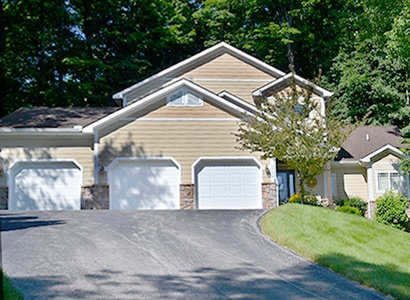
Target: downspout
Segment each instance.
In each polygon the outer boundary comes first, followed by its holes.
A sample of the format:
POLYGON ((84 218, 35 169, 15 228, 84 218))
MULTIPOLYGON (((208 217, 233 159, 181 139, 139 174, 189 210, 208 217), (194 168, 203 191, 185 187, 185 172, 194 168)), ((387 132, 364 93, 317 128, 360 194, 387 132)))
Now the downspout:
POLYGON ((367 171, 368 189, 368 216, 370 220, 372 218, 371 203, 372 202, 374 198, 373 191, 373 183, 372 166, 372 162, 369 162, 367 166, 367 171))
POLYGON ((99 183, 99 135, 98 131, 95 131, 94 134, 94 185, 98 185, 99 183))
POLYGON ((331 165, 330 161, 326 164, 327 166, 326 175, 326 183, 328 191, 328 198, 327 196, 329 207, 333 202, 333 194, 332 179, 332 174, 331 165))

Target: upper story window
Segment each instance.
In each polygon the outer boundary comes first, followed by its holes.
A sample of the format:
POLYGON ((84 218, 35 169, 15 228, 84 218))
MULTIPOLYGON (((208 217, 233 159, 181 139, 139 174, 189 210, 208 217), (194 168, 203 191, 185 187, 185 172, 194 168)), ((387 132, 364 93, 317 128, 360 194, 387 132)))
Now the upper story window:
POLYGON ((384 171, 382 172, 378 172, 377 175, 377 190, 379 193, 383 193, 387 190, 400 191, 401 189, 401 185, 402 179, 399 173, 395 171, 384 171))
POLYGON ((167 100, 168 105, 173 106, 201 106, 203 105, 203 101, 201 97, 191 92, 190 90, 184 89, 185 90, 180 90, 169 96, 167 100))

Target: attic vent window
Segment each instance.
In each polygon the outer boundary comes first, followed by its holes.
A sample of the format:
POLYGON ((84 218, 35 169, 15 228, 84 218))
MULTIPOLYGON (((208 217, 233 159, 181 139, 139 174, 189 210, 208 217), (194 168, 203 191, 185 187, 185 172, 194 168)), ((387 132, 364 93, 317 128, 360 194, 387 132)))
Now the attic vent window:
POLYGON ((168 97, 167 101, 169 106, 202 106, 203 102, 202 98, 188 90, 180 90, 173 94, 168 97))

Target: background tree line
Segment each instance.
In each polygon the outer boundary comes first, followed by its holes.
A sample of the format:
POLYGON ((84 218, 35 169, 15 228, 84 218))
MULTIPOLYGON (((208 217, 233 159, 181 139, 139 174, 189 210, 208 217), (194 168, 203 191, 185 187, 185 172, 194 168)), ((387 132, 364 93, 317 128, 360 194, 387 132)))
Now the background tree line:
POLYGON ((335 105, 333 112, 351 120, 362 117, 370 111, 369 124, 395 124, 409 133, 410 109, 409 81, 410 61, 410 0, 207 0, 102 0, 98 1, 84 0, 1 0, 0 9, 0 117, 22 106, 88 106, 113 105, 112 94, 200 51, 221 41, 227 42, 284 71, 289 71, 289 65, 293 66, 297 74, 312 79, 322 73, 321 85, 335 92, 335 105))

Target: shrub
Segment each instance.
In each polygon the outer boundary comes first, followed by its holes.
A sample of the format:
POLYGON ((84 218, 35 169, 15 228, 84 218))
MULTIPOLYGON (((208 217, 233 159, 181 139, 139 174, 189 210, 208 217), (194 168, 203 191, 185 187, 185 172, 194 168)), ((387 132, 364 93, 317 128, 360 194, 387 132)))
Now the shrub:
POLYGON ((289 203, 301 203, 301 194, 299 193, 294 193, 289 199, 289 203))
POLYGON ((394 192, 389 190, 385 192, 385 194, 376 200, 376 212, 375 214, 377 222, 381 223, 403 230, 406 228, 408 220, 406 213, 406 209, 408 205, 408 201, 402 194, 394 192))
POLYGON ((367 208, 367 203, 361 198, 357 196, 355 196, 351 198, 346 198, 339 200, 339 203, 338 203, 341 207, 344 206, 348 206, 357 208, 359 211, 361 216, 365 216, 365 215, 367 208))
POLYGON ((348 205, 343 205, 345 206, 341 206, 337 209, 338 211, 350 214, 359 215, 357 216, 362 216, 361 211, 356 207, 348 205))
MULTIPOLYGON (((318 201, 316 196, 314 195, 305 195, 303 203, 306 204, 316 206, 318 205, 318 201)), ((289 199, 289 203, 301 203, 301 193, 294 193, 289 199)))

